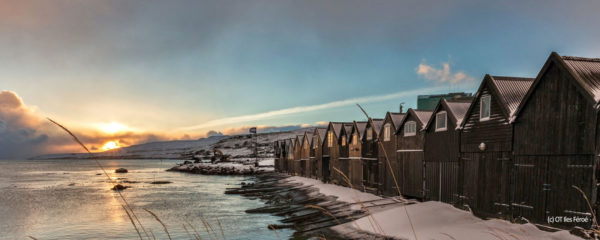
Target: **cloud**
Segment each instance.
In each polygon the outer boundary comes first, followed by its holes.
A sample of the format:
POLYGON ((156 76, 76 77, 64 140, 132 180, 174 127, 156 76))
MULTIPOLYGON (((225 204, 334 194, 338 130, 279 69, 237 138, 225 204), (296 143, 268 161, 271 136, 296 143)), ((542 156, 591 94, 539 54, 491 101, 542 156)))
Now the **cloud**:
POLYGON ((438 87, 423 88, 398 92, 390 94, 353 98, 314 105, 305 106, 301 106, 277 110, 261 113, 224 118, 212 120, 199 125, 182 128, 182 130, 190 130, 201 129, 224 125, 248 122, 273 118, 292 114, 310 112, 352 105, 359 103, 379 102, 409 96, 415 96, 421 94, 443 90, 444 88, 437 86, 438 87))
MULTIPOLYGON (((43 154, 65 152, 82 152, 82 148, 75 143, 71 137, 54 125, 50 123, 45 118, 35 107, 26 105, 20 97, 15 92, 9 91, 0 91, 0 159, 21 159, 43 154)), ((99 149, 106 141, 117 141, 124 146, 154 141, 179 140, 162 133, 125 131, 112 134, 108 134, 92 128, 83 128, 71 127, 65 123, 65 126, 75 133, 84 144, 94 151, 99 149)), ((184 135, 183 138, 190 138, 190 135, 184 135)), ((60 119, 53 119, 60 122, 60 119)))
POLYGON ((223 136, 223 133, 221 132, 219 132, 212 130, 206 133, 207 138, 208 137, 217 136, 223 136))
POLYGON ((442 68, 435 68, 434 66, 423 63, 419 64, 416 70, 416 73, 423 78, 429 81, 434 81, 440 83, 449 83, 454 84, 462 82, 466 82, 473 81, 474 78, 461 71, 454 73, 451 71, 449 62, 442 63, 442 68))

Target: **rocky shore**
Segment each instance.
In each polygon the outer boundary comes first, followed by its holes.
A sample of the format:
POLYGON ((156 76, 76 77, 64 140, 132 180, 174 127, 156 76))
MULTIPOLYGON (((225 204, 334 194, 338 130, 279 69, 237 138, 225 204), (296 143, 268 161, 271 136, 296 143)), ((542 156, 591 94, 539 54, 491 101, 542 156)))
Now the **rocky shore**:
POLYGON ((333 231, 331 227, 350 222, 368 215, 369 207, 390 204, 398 204, 396 200, 386 199, 381 199, 358 203, 338 202, 337 197, 320 194, 317 188, 286 180, 290 177, 284 174, 274 173, 254 175, 251 179, 251 183, 244 183, 238 188, 230 188, 224 193, 229 194, 238 194, 250 198, 258 198, 265 202, 266 206, 254 209, 245 210, 249 213, 266 213, 286 217, 282 221, 265 227, 272 229, 291 228, 296 231, 293 237, 299 239, 307 239, 311 238, 318 239, 369 239, 390 239, 389 237, 378 235, 360 230, 345 232, 333 231))
POLYGON ((173 167, 166 171, 175 171, 192 173, 196 174, 213 175, 251 175, 273 171, 273 167, 255 167, 250 165, 246 165, 238 163, 217 163, 213 164, 209 163, 194 163, 187 161, 183 163, 173 167))

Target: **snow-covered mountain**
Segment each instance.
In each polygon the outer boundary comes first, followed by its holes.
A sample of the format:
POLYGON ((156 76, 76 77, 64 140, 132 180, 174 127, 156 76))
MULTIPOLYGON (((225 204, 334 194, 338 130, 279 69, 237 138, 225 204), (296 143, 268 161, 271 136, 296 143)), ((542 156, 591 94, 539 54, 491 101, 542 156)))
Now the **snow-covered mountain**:
MULTIPOLYGON (((200 151, 210 151, 217 149, 234 159, 239 158, 248 158, 253 157, 253 140, 250 134, 226 136, 215 136, 194 140, 185 140, 154 142, 147 143, 120 148, 107 151, 94 153, 91 155, 83 153, 50 154, 33 157, 32 159, 86 159, 90 158, 107 159, 191 159, 194 154, 200 151)), ((271 157, 273 153, 272 143, 276 140, 291 138, 297 135, 301 135, 306 131, 312 132, 313 128, 304 128, 299 130, 281 132, 261 133, 258 134, 258 148, 259 156, 264 157, 271 157)))

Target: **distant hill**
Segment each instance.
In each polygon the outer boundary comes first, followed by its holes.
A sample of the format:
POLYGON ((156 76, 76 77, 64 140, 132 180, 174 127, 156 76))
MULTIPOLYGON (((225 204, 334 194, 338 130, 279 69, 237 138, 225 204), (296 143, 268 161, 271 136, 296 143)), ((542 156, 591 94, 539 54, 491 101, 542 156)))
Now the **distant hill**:
MULTIPOLYGON (((95 153, 91 156, 86 153, 76 153, 52 154, 37 156, 30 159, 88 159, 92 158, 103 159, 191 159, 194 154, 202 150, 209 151, 216 148, 233 158, 248 158, 253 157, 252 139, 250 134, 242 134, 244 135, 224 136, 215 136, 194 140, 185 140, 154 142, 147 143, 125 147, 108 151, 95 153)), ((275 140, 291 138, 297 135, 301 135, 306 131, 311 131, 315 128, 303 128, 298 130, 280 132, 262 133, 258 133, 258 146, 259 156, 264 157, 272 157, 273 151, 272 144, 275 140)))

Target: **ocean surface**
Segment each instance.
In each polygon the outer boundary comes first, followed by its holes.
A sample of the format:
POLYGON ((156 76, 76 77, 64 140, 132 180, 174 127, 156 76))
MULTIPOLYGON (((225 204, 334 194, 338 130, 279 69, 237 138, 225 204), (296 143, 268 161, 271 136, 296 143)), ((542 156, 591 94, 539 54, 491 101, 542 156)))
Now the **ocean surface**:
MULTIPOLYGON (((122 206, 123 202, 115 191, 111 190, 112 184, 102 172, 94 160, 0 160, 0 239, 31 239, 27 236, 41 239, 140 239, 122 206)), ((285 229, 274 231, 267 228, 268 224, 279 224, 281 218, 265 214, 245 214, 246 209, 264 206, 261 201, 249 199, 238 195, 225 195, 224 190, 229 187, 235 187, 248 178, 239 176, 207 176, 165 171, 177 162, 169 160, 99 160, 113 179, 119 182, 128 181, 125 185, 132 186, 121 192, 137 215, 150 238, 169 239, 163 228, 144 208, 153 212, 165 223, 172 239, 191 239, 190 235, 199 234, 202 239, 288 239, 293 232, 285 229), (125 167, 130 172, 123 174, 116 174, 113 169, 125 167), (154 185, 151 181, 172 181, 172 184, 154 185)), ((147 238, 141 228, 142 236, 147 238)))

